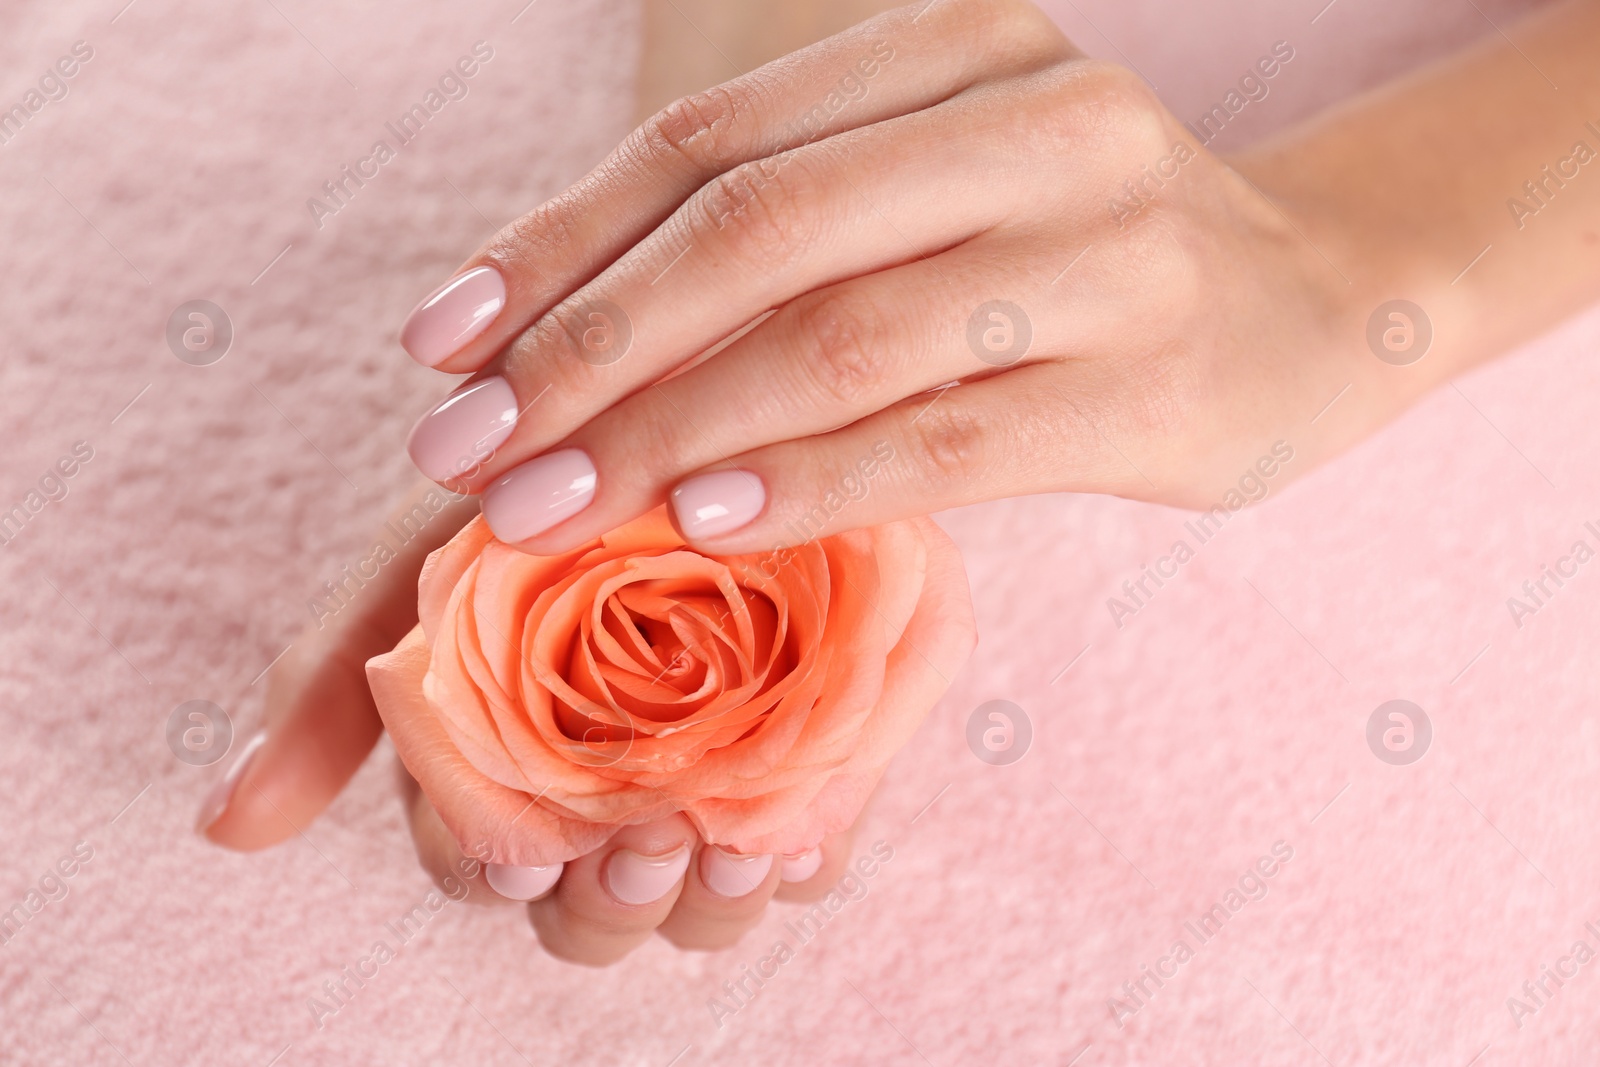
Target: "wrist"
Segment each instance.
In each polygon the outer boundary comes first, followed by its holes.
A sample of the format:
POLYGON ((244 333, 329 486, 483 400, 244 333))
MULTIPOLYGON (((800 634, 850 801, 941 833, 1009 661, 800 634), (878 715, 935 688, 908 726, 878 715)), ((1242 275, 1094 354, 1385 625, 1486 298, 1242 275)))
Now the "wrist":
POLYGON ((1463 226, 1434 191, 1412 188, 1413 196, 1396 188, 1364 163, 1374 154, 1350 144, 1334 130, 1331 135, 1292 136, 1225 160, 1279 210, 1324 268, 1326 317, 1320 337, 1309 341, 1327 353, 1335 376, 1351 384, 1329 433, 1350 439, 1333 442, 1334 451, 1380 427, 1428 392, 1508 347, 1512 340, 1481 322, 1483 289, 1473 273, 1484 264, 1472 261, 1489 240, 1477 241, 1476 227, 1463 226), (1429 211, 1417 210, 1418 198, 1434 200, 1429 211), (1338 434, 1338 424, 1348 426, 1349 434, 1338 434))

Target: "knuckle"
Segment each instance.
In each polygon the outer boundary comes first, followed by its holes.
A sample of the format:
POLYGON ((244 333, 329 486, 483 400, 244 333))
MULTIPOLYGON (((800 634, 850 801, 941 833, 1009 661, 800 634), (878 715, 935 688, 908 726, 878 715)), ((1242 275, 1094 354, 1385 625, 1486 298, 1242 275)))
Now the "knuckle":
POLYGON ((1036 95, 1035 106, 1044 110, 1037 117, 1044 127, 1079 150, 1097 151, 1115 158, 1139 158, 1170 149, 1173 137, 1162 105, 1148 85, 1128 68, 1100 60, 1082 59, 1056 65, 1042 76, 1046 90, 1036 95))
POLYGON ((796 329, 804 357, 803 362, 813 386, 827 401, 852 405, 880 390, 891 371, 883 339, 884 331, 878 310, 859 296, 830 294, 805 301, 796 312, 796 329))
POLYGON ((552 394, 561 395, 576 389, 592 389, 593 369, 577 356, 582 350, 584 322, 578 306, 569 300, 554 308, 514 340, 501 358, 501 373, 514 384, 527 382, 536 391, 547 387, 552 394))
POLYGON ((649 164, 675 158, 685 161, 694 171, 706 173, 722 171, 743 160, 747 138, 740 134, 749 125, 743 120, 757 110, 755 84, 735 81, 713 87, 676 100, 651 118, 636 132, 631 154, 649 164))
POLYGON ((947 486, 960 486, 974 481, 982 475, 988 460, 989 441, 987 431, 981 422, 969 413, 948 409, 928 408, 909 428, 914 443, 913 454, 918 457, 927 486, 935 489, 947 486))
POLYGON ((595 450, 611 447, 602 442, 615 442, 622 448, 618 461, 633 467, 650 485, 665 485, 704 462, 704 442, 678 404, 651 403, 642 405, 643 411, 618 411, 618 423, 627 429, 621 434, 599 422, 594 426, 595 450))
POLYGON ((1128 112, 1140 113, 1160 110, 1161 106, 1157 97, 1141 77, 1128 67, 1104 60, 1086 58, 1067 65, 1071 68, 1081 91, 1098 100, 1110 111, 1117 113, 1128 112))
POLYGON ((1143 225, 1131 226, 1118 239, 1118 254, 1128 268, 1128 278, 1137 279, 1137 300, 1152 311, 1164 308, 1170 316, 1185 316, 1202 302, 1201 244, 1208 238, 1191 224, 1180 208, 1151 214, 1143 225))
POLYGON ((577 315, 557 308, 519 336, 499 359, 499 371, 519 395, 518 435, 496 446, 475 448, 459 480, 447 486, 458 492, 469 485, 474 493, 483 491, 489 479, 501 476, 511 468, 521 448, 542 452, 584 423, 583 409, 561 400, 594 395, 598 382, 604 382, 609 368, 587 362, 578 356, 582 342, 577 315), (530 412, 542 412, 543 418, 529 418, 530 412))
MULTIPOLYGON (((994 57, 1013 55, 1021 57, 1047 52, 1070 51, 1070 47, 1056 25, 1043 10, 1028 0, 971 0, 967 4, 951 5, 951 11, 939 13, 949 20, 946 24, 951 32, 960 34, 964 40, 970 40, 976 27, 978 40, 971 42, 985 48, 994 57)), ((920 11, 915 17, 920 20, 920 11)))
POLYGON ((992 33, 1002 42, 1010 43, 1016 51, 1027 54, 1041 54, 1053 56, 1072 54, 1072 47, 1051 17, 1036 4, 1027 0, 996 0, 991 5, 992 33))
MULTIPOLYGON (((587 337, 593 326, 591 319, 592 301, 575 297, 564 302, 549 313, 536 331, 536 337, 540 348, 582 358, 583 354, 588 351, 587 337)), ((556 362, 561 367, 576 370, 576 360, 562 359, 556 362)))
POLYGON ((502 229, 490 242, 484 256, 502 270, 515 276, 528 275, 538 276, 540 264, 548 264, 569 255, 580 227, 578 209, 569 197, 564 196, 548 202, 520 217, 502 229))
POLYGON ((1033 72, 1081 54, 1047 12, 1029 0, 964 0, 960 3, 927 3, 923 0, 884 15, 883 28, 907 32, 927 32, 944 45, 957 47, 964 60, 985 71, 990 78, 1033 72))
POLYGON ((805 170, 791 155, 746 163, 720 174, 709 183, 698 198, 704 227, 719 234, 718 240, 740 260, 780 269, 808 246, 818 230, 814 203, 819 199, 805 170))

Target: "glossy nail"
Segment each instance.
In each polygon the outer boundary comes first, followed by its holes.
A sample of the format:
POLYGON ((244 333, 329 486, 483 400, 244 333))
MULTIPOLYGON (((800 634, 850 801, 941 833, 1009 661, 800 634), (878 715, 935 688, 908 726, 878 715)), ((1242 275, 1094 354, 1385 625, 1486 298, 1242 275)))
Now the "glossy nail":
POLYGON ((563 449, 536 458, 514 469, 485 490, 482 500, 483 517, 493 533, 503 542, 514 543, 533 537, 583 510, 595 496, 597 474, 588 456, 580 449, 563 449))
POLYGON ((518 413, 517 398, 505 378, 496 376, 473 383, 452 394, 418 421, 410 433, 406 446, 415 464, 424 475, 437 482, 446 482, 472 472, 489 458, 497 446, 508 438, 514 429, 518 413))
POLYGON ((691 540, 716 536, 736 530, 746 525, 760 514, 766 503, 766 492, 760 477, 753 472, 735 469, 712 472, 691 477, 678 485, 672 492, 671 501, 677 523, 685 536, 691 540))
POLYGON ((674 851, 660 856, 647 856, 625 849, 614 852, 606 862, 605 881, 609 893, 620 902, 629 905, 644 905, 659 900, 669 892, 685 874, 691 855, 687 843, 674 851))
POLYGON ((539 897, 552 888, 559 879, 564 868, 563 863, 541 866, 520 866, 484 863, 485 878, 488 884, 497 894, 510 900, 529 901, 539 897))
POLYGON ((502 276, 492 267, 484 266, 466 272, 451 279, 424 299, 409 315, 401 330, 400 341, 409 354, 423 366, 434 367, 456 352, 485 330, 506 304, 506 287, 502 276))
POLYGON ((225 812, 240 781, 267 737, 263 730, 257 733, 245 746, 227 773, 210 790, 202 803, 195 826, 197 832, 202 833, 217 821, 225 812))
POLYGON ((745 896, 759 887, 770 871, 774 857, 769 854, 743 855, 728 853, 713 846, 703 848, 700 872, 702 881, 714 894, 731 899, 745 896))
POLYGON ((783 882, 794 883, 807 881, 815 875, 821 866, 823 857, 820 846, 804 853, 792 856, 783 856, 780 877, 783 882))

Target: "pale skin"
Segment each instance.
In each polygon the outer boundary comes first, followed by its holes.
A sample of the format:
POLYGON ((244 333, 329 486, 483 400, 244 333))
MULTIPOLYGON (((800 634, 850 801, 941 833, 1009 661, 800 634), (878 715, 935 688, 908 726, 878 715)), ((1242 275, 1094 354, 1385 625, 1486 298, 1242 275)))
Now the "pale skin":
MULTIPOLYGON (((794 539, 788 528, 880 440, 895 447, 868 494, 832 517, 827 533, 1005 496, 1058 491, 1107 493, 1181 506, 1210 507, 1280 439, 1295 451, 1277 479, 1296 477, 1375 431, 1427 391, 1554 325, 1600 296, 1600 165, 1561 170, 1600 112, 1600 4, 1558 3, 1467 51, 1226 159, 1210 153, 1130 71, 1083 57, 1042 14, 1019 0, 951 0, 894 10, 744 76, 721 80, 881 8, 833 1, 758 20, 740 0, 652 5, 640 93, 652 116, 591 176, 505 229, 460 269, 492 265, 506 278, 506 308, 438 368, 506 379, 522 405, 546 395, 467 480, 474 491, 553 450, 582 449, 599 475, 592 503, 521 544, 532 552, 561 552, 657 505, 697 474, 734 468, 760 481, 762 509, 745 525, 706 537, 674 515, 691 544, 720 553, 767 551, 794 539), (606 367, 571 358, 570 312, 595 298, 626 308, 636 339, 628 357, 606 367), (1425 359, 1397 367, 1367 346, 1368 317, 1397 296, 1424 308, 1434 335, 1425 359), (976 359, 966 328, 975 308, 997 298, 1025 309, 1033 341, 1015 361, 976 359), (791 124, 882 42, 893 48, 862 94, 801 145, 791 124), (1130 212, 1124 186, 1180 147, 1188 158, 1130 212), (695 359, 769 310, 776 312, 702 362, 695 359)), ((265 741, 207 836, 229 848, 260 849, 295 834, 341 790, 381 732, 361 667, 415 624, 415 580, 422 558, 475 510, 469 501, 384 571, 383 581, 274 670, 265 741)), ((598 852, 572 861, 528 911, 548 951, 590 965, 615 961, 657 931, 682 948, 725 947, 758 920, 769 898, 815 899, 836 881, 851 853, 848 833, 825 841, 820 869, 802 882, 780 883, 777 862, 748 893, 730 899, 707 888, 694 829, 682 817, 624 830, 598 852), (696 851, 681 881, 652 905, 624 905, 607 890, 602 871, 617 848, 658 855, 682 844, 696 851)), ((414 785, 404 790, 421 861, 437 878, 455 872, 462 853, 414 785)), ((506 904, 477 874, 471 899, 506 904)))

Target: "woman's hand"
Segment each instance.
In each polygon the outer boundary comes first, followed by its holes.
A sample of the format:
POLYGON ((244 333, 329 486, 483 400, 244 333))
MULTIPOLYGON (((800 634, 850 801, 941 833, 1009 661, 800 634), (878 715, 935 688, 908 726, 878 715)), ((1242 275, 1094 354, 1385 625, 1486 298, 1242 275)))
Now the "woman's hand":
POLYGON ((682 534, 700 547, 744 552, 998 496, 1053 490, 1100 492, 1207 508, 1291 449, 1290 478, 1365 435, 1431 387, 1541 331, 1594 299, 1599 283, 1600 181, 1584 177, 1600 112, 1600 7, 1561 2, 1477 47, 1293 129, 1228 164, 1205 150, 1130 71, 1081 57, 1040 12, 1020 0, 934 0, 894 11, 661 111, 574 188, 507 227, 408 319, 401 340, 421 363, 476 377, 417 424, 411 452, 425 475, 479 492, 494 532, 535 552, 563 550, 671 498, 682 534))
MULTIPOLYGON (((833 835, 805 856, 737 859, 705 846, 683 815, 623 829, 595 852, 561 866, 522 868, 477 863, 449 833, 425 795, 401 767, 401 791, 420 863, 447 893, 479 903, 502 905, 528 901, 530 918, 545 949, 561 959, 593 965, 612 963, 657 932, 681 948, 714 949, 729 946, 761 918, 769 899, 818 900, 838 881, 850 859, 852 832, 833 835)), ((244 851, 269 847, 302 832, 343 789, 383 732, 364 669, 367 659, 390 650, 417 622, 417 579, 427 554, 453 536, 476 512, 475 500, 434 507, 445 495, 426 484, 407 496, 386 529, 409 523, 415 534, 365 586, 351 592, 337 611, 311 625, 269 674, 264 731, 241 747, 232 768, 203 803, 196 829, 219 845, 244 851)))
MULTIPOLYGON (((1055 489, 1098 491, 1202 507, 1217 503, 1286 441, 1292 477, 1381 423, 1424 390, 1591 302, 1599 286, 1600 181, 1565 171, 1600 104, 1600 6, 1558 3, 1499 40, 1295 130, 1228 165, 1206 152, 1126 71, 1081 59, 1040 14, 1021 2, 941 1, 891 14, 664 110, 583 183, 509 227, 407 321, 402 341, 422 363, 478 376, 415 431, 412 452, 425 472, 452 485, 482 490, 491 527, 535 551, 561 551, 642 512, 671 492, 685 537, 715 551, 757 550, 988 497, 1055 489), (1431 319, 1432 347, 1415 360, 1382 358, 1367 337, 1377 311, 1396 297, 1419 303, 1431 319)), ((263 848, 302 829, 341 789, 381 732, 362 668, 415 624, 415 582, 423 558, 471 514, 464 508, 411 544, 348 608, 273 668, 265 742, 253 743, 202 812, 202 831, 231 848, 263 848)), ((753 919, 738 901, 707 924, 690 915, 701 856, 656 905, 623 905, 605 884, 614 849, 698 848, 678 825, 634 828, 567 870, 532 912, 553 951, 592 963, 614 958, 657 927, 685 944, 712 944, 753 919)), ((420 855, 440 879, 465 860, 420 795, 407 792, 420 855)), ((527 895, 551 875, 511 871, 494 897, 481 871, 480 899, 527 895)), ((816 893, 838 874, 844 847, 825 844, 822 870, 793 891, 816 893)))
POLYGON ((401 768, 402 789, 420 862, 449 893, 452 879, 469 887, 470 902, 499 906, 526 901, 530 919, 546 952, 567 961, 594 966, 613 964, 657 933, 681 949, 712 950, 730 947, 762 918, 769 900, 812 901, 821 899, 840 879, 850 861, 854 830, 831 835, 812 851, 795 857, 736 857, 701 842, 689 820, 680 813, 655 822, 619 829, 603 846, 575 860, 547 867, 519 867, 478 863, 452 836, 424 793, 401 768))
POLYGON ((427 476, 483 493, 484 514, 497 536, 539 553, 563 551, 671 498, 680 532, 699 547, 741 553, 991 498, 1051 490, 1097 491, 1201 508, 1213 504, 1283 438, 1297 454, 1320 454, 1329 442, 1306 436, 1307 420, 1356 375, 1385 370, 1360 343, 1369 300, 1256 188, 1197 143, 1133 73, 1083 57, 1027 3, 950 0, 896 11, 662 111, 580 184, 504 230, 405 325, 404 344, 425 365, 478 374, 416 426, 411 454, 427 476))

